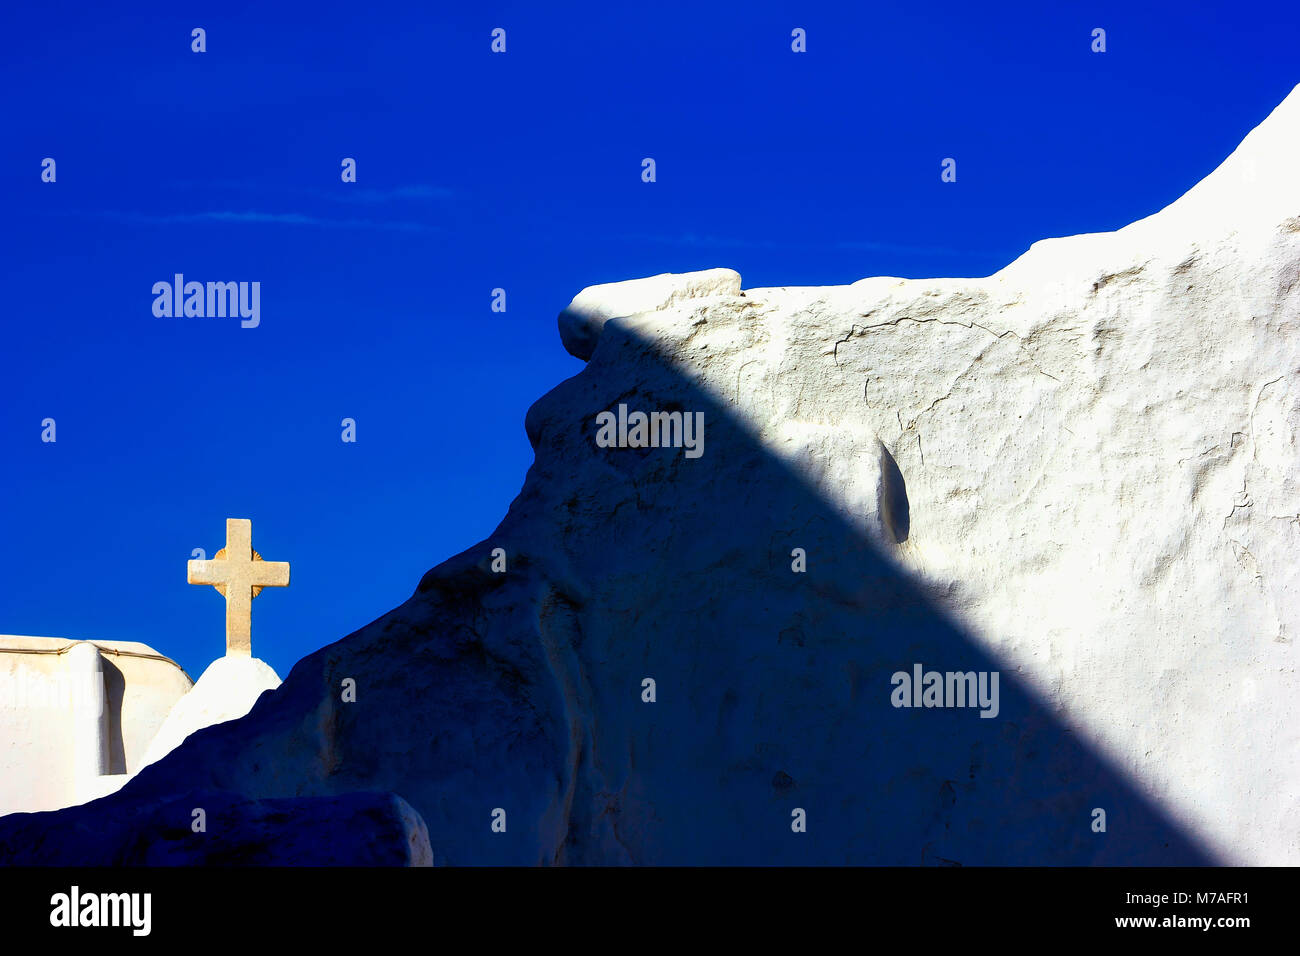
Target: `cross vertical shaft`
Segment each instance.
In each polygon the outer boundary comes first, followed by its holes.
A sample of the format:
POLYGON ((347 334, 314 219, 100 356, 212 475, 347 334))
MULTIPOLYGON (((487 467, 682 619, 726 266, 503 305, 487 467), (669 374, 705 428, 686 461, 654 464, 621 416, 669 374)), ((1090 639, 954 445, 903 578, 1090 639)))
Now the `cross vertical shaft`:
POLYGON ((190 560, 187 567, 187 579, 190 584, 206 584, 214 586, 226 598, 226 656, 251 656, 251 602, 264 586, 288 586, 290 566, 287 562, 266 562, 251 547, 251 520, 231 518, 226 521, 226 546, 210 560, 190 560))
POLYGON ((252 564, 251 520, 227 519, 226 528, 225 560, 232 572, 225 579, 226 656, 251 656, 251 615, 252 593, 251 575, 240 574, 244 567, 252 564))

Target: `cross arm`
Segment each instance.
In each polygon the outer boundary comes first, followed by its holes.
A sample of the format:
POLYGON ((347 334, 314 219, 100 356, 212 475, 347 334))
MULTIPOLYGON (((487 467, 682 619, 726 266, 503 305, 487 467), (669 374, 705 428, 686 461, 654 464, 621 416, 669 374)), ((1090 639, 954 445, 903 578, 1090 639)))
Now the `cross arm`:
POLYGON ((251 583, 256 586, 286 587, 290 584, 290 564, 286 562, 255 561, 252 568, 253 578, 251 583))
POLYGON ((189 560, 187 564, 187 580, 189 584, 196 585, 206 584, 213 585, 225 583, 226 576, 223 572, 224 561, 206 560, 189 560))

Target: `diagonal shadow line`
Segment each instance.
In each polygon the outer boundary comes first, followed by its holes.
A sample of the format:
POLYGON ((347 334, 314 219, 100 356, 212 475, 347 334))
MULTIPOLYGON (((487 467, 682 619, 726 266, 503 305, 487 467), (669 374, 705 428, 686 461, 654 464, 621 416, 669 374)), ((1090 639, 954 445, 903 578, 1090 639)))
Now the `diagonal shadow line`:
MULTIPOLYGON (((493 536, 428 571, 411 599, 371 624, 299 661, 279 690, 264 694, 247 717, 200 731, 116 794, 80 808, 0 818, 0 862, 110 865, 142 860, 141 842, 169 840, 168 862, 209 860, 209 838, 158 816, 174 812, 175 794, 205 789, 261 798, 391 790, 423 816, 438 864, 1209 865, 1208 849, 1133 784, 963 629, 941 601, 890 559, 887 548, 757 437, 751 427, 651 340, 618 319, 607 324, 587 367, 533 404, 525 424, 536 455, 522 489, 493 536), (621 403, 644 410, 702 411, 706 422, 705 453, 691 461, 677 449, 597 448, 594 416, 621 403), (1000 671, 1000 714, 985 720, 973 709, 904 709, 891 706, 891 676, 916 664, 939 671, 1000 671), (791 573, 794 547, 807 551, 808 572, 791 573), (1106 809, 1107 833, 1092 833, 1092 809, 1106 809), (343 703, 339 689, 346 677, 356 681, 356 702, 343 703), (795 808, 807 811, 807 832, 790 830, 795 808), (490 829, 496 809, 507 811, 507 833, 490 829), (640 699, 646 677, 656 680, 656 702, 640 699), (497 547, 506 554, 506 573, 491 569, 497 547)), ((282 863, 310 862, 299 839, 268 855, 282 863)), ((906 504, 905 476, 888 476, 889 496, 906 504)), ((867 456, 868 467, 898 466, 886 452, 867 456)), ((223 833, 224 843, 273 835, 223 833)), ((361 827, 349 835, 361 845, 374 836, 361 827)))

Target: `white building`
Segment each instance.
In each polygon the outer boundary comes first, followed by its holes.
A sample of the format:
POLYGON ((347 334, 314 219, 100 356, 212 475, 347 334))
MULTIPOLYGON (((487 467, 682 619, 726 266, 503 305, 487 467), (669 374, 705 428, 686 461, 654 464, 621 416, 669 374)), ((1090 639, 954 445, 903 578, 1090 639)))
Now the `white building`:
POLYGON ((193 682, 179 665, 144 644, 131 642, 79 641, 45 637, 0 636, 0 813, 46 810, 84 803, 117 789, 139 768, 141 760, 173 706, 192 689, 193 682))
POLYGON ((43 811, 81 804, 116 791, 145 765, 163 757, 196 729, 244 715, 264 690, 279 686, 279 679, 269 665, 250 657, 223 657, 214 662, 196 684, 178 664, 142 643, 0 635, 0 813, 43 811))

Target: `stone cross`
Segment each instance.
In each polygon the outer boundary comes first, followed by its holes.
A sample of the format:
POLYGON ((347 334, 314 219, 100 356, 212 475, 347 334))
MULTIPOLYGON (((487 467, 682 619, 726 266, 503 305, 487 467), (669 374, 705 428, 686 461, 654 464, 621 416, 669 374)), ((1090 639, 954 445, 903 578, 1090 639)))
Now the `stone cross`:
POLYGON ((226 656, 251 656, 251 603, 264 586, 284 587, 289 585, 290 565, 286 562, 266 562, 251 546, 251 519, 226 519, 226 546, 217 553, 212 560, 190 560, 187 567, 189 584, 212 585, 226 598, 226 656))

